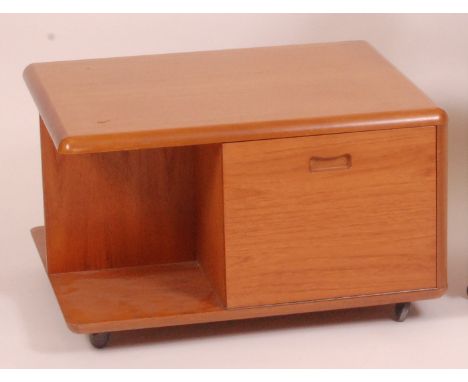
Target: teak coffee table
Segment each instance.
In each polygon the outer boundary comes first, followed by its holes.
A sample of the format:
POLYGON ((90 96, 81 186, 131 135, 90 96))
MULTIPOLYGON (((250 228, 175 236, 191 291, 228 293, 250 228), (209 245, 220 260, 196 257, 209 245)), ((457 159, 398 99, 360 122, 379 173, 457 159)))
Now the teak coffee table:
POLYGON ((396 320, 404 320, 411 301, 441 296, 446 288, 446 114, 365 42, 331 43, 31 64, 23 74, 40 113, 45 226, 33 229, 33 235, 68 326, 73 332, 88 333, 94 346, 104 347, 112 331, 188 324, 388 304, 396 304, 396 320))

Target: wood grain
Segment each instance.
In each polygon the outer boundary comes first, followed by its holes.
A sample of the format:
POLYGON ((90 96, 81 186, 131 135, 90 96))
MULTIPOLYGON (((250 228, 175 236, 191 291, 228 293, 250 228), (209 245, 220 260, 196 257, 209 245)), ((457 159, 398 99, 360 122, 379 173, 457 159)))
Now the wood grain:
POLYGON ((58 154, 42 121, 41 130, 44 198, 47 252, 47 264, 49 273, 92 270, 97 269, 195 260, 194 152, 193 147, 173 148, 72 156, 58 154))
MULTIPOLYGON (((91 333, 159 327, 280 315, 398 303, 439 297, 445 292, 445 288, 410 291, 402 291, 377 295, 364 295, 347 298, 329 299, 297 303, 260 306, 254 308, 224 309, 217 295, 196 263, 188 263, 143 267, 131 267, 122 269, 54 274, 48 275, 68 325, 72 331, 80 333, 91 333)), ((44 242, 45 237, 44 227, 36 227, 32 233, 41 258, 46 258, 44 242)))
POLYGON ((448 168, 447 145, 447 125, 445 124, 437 126, 437 233, 437 286, 440 288, 447 288, 447 172, 448 168))
POLYGON ((226 304, 225 256, 224 251, 224 206, 223 197, 222 150, 221 145, 205 145, 196 147, 196 169, 195 171, 197 183, 196 190, 196 211, 197 217, 196 246, 197 258, 200 262, 202 268, 218 294, 224 305, 226 304))
POLYGON ((219 310, 220 306, 216 294, 200 268, 198 262, 181 262, 183 263, 118 268, 98 271, 72 272, 50 275, 50 279, 66 321, 73 326, 92 324, 99 324, 104 325, 109 322, 120 321, 134 321, 160 317, 174 316, 219 310))
POLYGON ((296 303, 260 306, 252 308, 229 309, 217 308, 210 304, 209 309, 197 312, 192 312, 183 314, 173 311, 174 315, 155 316, 144 318, 138 317, 102 322, 96 321, 83 323, 76 321, 67 322, 70 329, 78 333, 87 333, 106 332, 163 327, 244 319, 315 312, 392 304, 403 302, 410 302, 441 297, 446 289, 434 289, 411 291, 402 291, 386 294, 356 296, 348 298, 311 301, 300 303, 296 303))
POLYGON ((422 128, 404 129, 225 144, 223 148, 224 170, 226 270, 228 307, 250 306, 420 289, 436 288, 436 127, 422 128), (342 170, 315 172, 308 171, 310 157, 337 157, 348 153, 352 158, 352 167, 342 170))
POLYGON ((24 77, 41 114, 60 153, 85 153, 226 142, 298 136, 336 132, 357 131, 443 124, 445 115, 418 89, 370 46, 362 41, 315 44, 215 51, 32 64, 25 69, 24 77))

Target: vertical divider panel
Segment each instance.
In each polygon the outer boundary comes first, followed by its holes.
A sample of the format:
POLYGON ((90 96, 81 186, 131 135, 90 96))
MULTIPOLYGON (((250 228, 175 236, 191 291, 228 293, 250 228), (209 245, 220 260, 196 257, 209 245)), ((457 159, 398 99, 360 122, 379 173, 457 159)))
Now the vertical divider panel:
POLYGON ((196 233, 196 244, 198 260, 206 275, 212 284, 223 304, 226 305, 226 281, 224 235, 224 211, 223 188, 223 170, 222 147, 219 143, 218 145, 205 145, 196 147, 196 211, 197 216, 196 233))

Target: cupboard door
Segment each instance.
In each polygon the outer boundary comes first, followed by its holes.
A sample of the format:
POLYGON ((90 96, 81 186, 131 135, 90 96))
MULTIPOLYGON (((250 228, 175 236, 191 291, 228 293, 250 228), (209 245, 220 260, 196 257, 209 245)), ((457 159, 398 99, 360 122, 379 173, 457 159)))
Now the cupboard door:
POLYGON ((431 288, 436 288, 436 127, 421 127, 244 142, 223 144, 223 158, 227 303, 229 308, 336 298, 431 288))

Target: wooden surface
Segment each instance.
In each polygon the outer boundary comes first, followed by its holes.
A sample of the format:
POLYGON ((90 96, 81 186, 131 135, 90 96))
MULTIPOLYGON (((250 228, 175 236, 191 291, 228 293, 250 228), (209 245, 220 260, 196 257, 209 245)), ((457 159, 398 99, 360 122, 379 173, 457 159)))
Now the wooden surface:
POLYGON ((45 227, 43 226, 38 226, 37 227, 33 227, 30 231, 37 250, 40 256, 40 259, 47 273, 47 255, 46 244, 45 227))
POLYGON ((436 288, 436 127, 426 127, 249 142, 227 144, 223 145, 224 169, 226 275, 228 307, 251 306, 421 289, 436 288), (309 163, 311 157, 334 158, 349 154, 352 159, 351 167, 330 171, 310 172, 309 163))
POLYGON ((90 270, 105 268, 195 260, 194 150, 190 147, 172 148, 71 156, 58 155, 42 122, 41 131, 45 217, 47 240, 47 264, 49 273, 90 270))
POLYGON ((447 288, 447 181, 448 164, 447 141, 448 137, 447 130, 447 125, 444 124, 437 127, 437 233, 437 286, 440 288, 447 288))
MULTIPOLYGON (((444 293, 445 288, 413 291, 404 291, 379 295, 365 295, 346 298, 312 301, 301 303, 284 304, 237 309, 224 309, 206 278, 196 263, 187 262, 177 264, 143 267, 136 267, 97 271, 79 272, 48 275, 67 323, 72 331, 80 333, 90 333, 125 330, 199 323, 301 313, 328 310, 390 304, 439 297, 444 293)), ((40 251, 45 251, 43 227, 37 227, 32 231, 34 240, 42 258, 47 257, 40 251)))
POLYGON ((145 56, 32 64, 24 72, 25 80, 60 153, 84 153, 225 142, 297 136, 335 132, 370 130, 383 128, 437 125, 444 123, 445 115, 429 99, 364 41, 324 44, 316 44, 145 56))
POLYGON ((120 268, 96 271, 80 272, 72 272, 50 275, 50 279, 66 321, 73 326, 121 321, 143 320, 155 317, 175 316, 194 313, 207 312, 220 309, 220 305, 212 287, 204 275, 197 262, 182 262, 184 263, 120 268))
POLYGON ((195 175, 197 180, 196 187, 196 212, 197 216, 196 235, 196 247, 197 259, 199 260, 203 270, 225 306, 226 302, 225 258, 224 249, 224 219, 223 212, 224 206, 223 197, 222 150, 221 145, 204 145, 196 147, 195 175))

